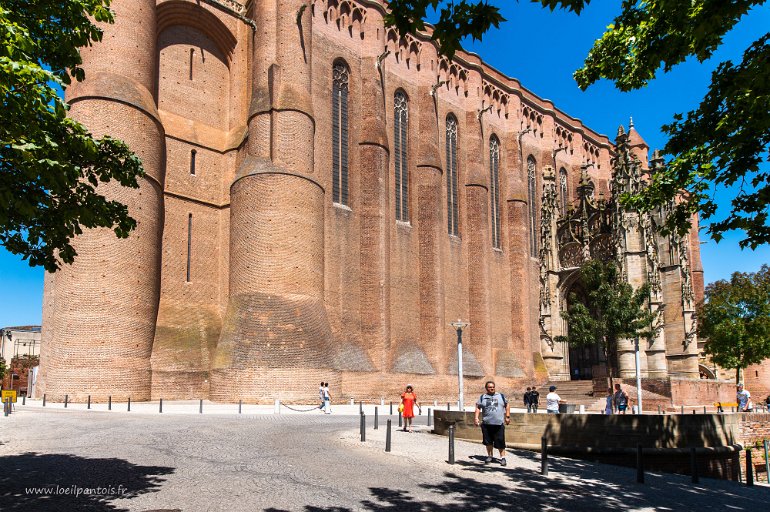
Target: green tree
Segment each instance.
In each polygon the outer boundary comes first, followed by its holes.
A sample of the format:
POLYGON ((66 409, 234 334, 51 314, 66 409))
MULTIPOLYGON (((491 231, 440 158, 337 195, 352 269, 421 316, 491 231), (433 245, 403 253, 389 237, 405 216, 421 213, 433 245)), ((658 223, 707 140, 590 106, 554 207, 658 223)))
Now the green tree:
POLYGON ((114 229, 117 237, 125 238, 136 225, 125 205, 105 198, 98 190, 99 184, 114 180, 127 187, 138 188, 137 178, 143 175, 142 164, 123 142, 108 137, 94 138, 84 126, 67 116, 68 107, 58 92, 71 83, 71 79, 84 80, 80 49, 102 39, 102 32, 93 22, 113 23, 113 16, 109 9, 110 0, 0 0, 0 121, 0 241, 10 252, 22 255, 33 266, 40 265, 53 272, 63 263, 71 263, 77 254, 70 241, 85 228, 105 227, 114 229))
POLYGON ((705 291, 705 302, 700 305, 698 313, 698 332, 700 336, 708 339, 704 350, 718 366, 736 370, 736 383, 741 382, 741 373, 747 366, 759 363, 770 357, 770 266, 764 264, 757 273, 736 272, 732 274, 730 281, 720 280, 708 285, 705 291))
MULTIPOLYGON (((689 230, 691 214, 698 212, 707 220, 718 212, 711 190, 735 185, 738 189, 731 199, 731 212, 724 218, 709 225, 708 232, 717 241, 729 230, 744 230, 745 236, 739 245, 753 248, 770 242, 770 92, 770 36, 769 32, 750 45, 739 63, 723 62, 714 70, 708 92, 696 109, 684 115, 678 114, 663 129, 670 137, 662 152, 668 156, 668 164, 653 174, 649 187, 634 195, 621 198, 626 205, 648 211, 676 199, 673 214, 668 217, 666 228, 684 234, 689 230)), ((582 90, 601 79, 611 80, 622 92, 643 87, 661 70, 667 72, 691 56, 702 62, 710 58, 722 43, 724 37, 752 8, 765 4, 767 0, 736 0, 729 2, 706 0, 622 0, 621 12, 594 45, 581 68, 573 74, 582 90)), ((497 8, 487 4, 485 0, 461 0, 441 9, 432 38, 438 40, 441 52, 451 58, 465 36, 481 39, 484 32, 504 21, 497 8)), ((402 33, 412 33, 423 28, 428 9, 444 5, 436 0, 397 0, 389 5, 393 12, 385 19, 402 33)), ((551 9, 562 8, 579 13, 591 0, 531 0, 551 9)))
POLYGON ((4 358, 0 356, 0 384, 2 384, 5 374, 7 369, 5 360, 4 358))
POLYGON ((615 360, 619 340, 639 338, 650 339, 655 335, 654 325, 657 315, 649 310, 647 301, 650 293, 649 285, 645 284, 636 290, 629 284, 623 280, 615 263, 590 260, 580 268, 579 284, 585 294, 581 299, 574 294, 570 294, 568 310, 560 313, 567 323, 567 336, 557 336, 555 341, 564 342, 577 347, 599 344, 604 353, 608 366, 610 377, 618 376, 615 360))

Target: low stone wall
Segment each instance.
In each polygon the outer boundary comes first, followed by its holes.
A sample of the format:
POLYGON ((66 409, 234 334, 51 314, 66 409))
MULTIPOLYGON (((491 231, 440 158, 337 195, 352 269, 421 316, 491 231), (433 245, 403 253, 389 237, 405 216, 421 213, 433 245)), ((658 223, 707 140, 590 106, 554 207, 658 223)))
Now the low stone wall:
MULTIPOLYGON (((660 379, 645 378, 641 379, 643 404, 646 411, 660 410, 674 412, 682 407, 702 409, 705 405, 708 411, 716 412, 715 402, 734 403, 736 399, 736 391, 734 382, 721 380, 691 379, 671 377, 660 379)), ((632 378, 616 379, 612 382, 621 383, 628 393, 632 404, 636 404, 636 380, 632 378)), ((595 378, 593 384, 595 396, 604 396, 609 382, 606 378, 595 378)))
MULTIPOLYGON (((618 415, 576 414, 558 415, 515 413, 511 416, 511 424, 506 429, 506 439, 512 446, 528 449, 540 447, 541 438, 546 437, 549 445, 587 447, 598 449, 635 447, 639 444, 646 448, 679 448, 729 446, 739 442, 737 424, 742 415, 722 414, 618 415)), ((461 438, 481 440, 480 429, 473 424, 474 416, 473 412, 444 411, 436 410, 435 415, 435 432, 445 435, 450 423, 455 423, 456 435, 461 438)), ((770 420, 770 415, 765 420, 770 420)))
MULTIPOLYGON (((552 452, 567 456, 631 466, 635 465, 636 446, 641 445, 645 450, 645 468, 688 474, 690 469, 690 448, 695 447, 697 464, 701 475, 715 478, 738 479, 744 458, 741 447, 765 438, 770 439, 770 415, 757 414, 613 415, 556 415, 513 413, 510 424, 506 429, 506 441, 511 448, 539 450, 544 436, 552 452)), ((474 425, 474 413, 436 410, 434 414, 435 433, 446 435, 450 424, 454 424, 457 438, 481 441, 481 430, 474 425)), ((758 464, 759 452, 755 452, 754 462, 758 464)))
MULTIPOLYGON (((770 415, 757 413, 751 414, 742 414, 738 415, 737 427, 740 443, 746 448, 752 448, 752 461, 754 468, 755 480, 759 481, 768 482, 770 475, 767 473, 764 450, 762 445, 764 440, 770 440, 770 415)), ((746 451, 742 451, 740 457, 741 463, 741 467, 745 468, 746 451)))
POLYGON ((675 406, 700 406, 704 405, 711 406, 715 403, 719 402, 724 403, 734 403, 736 400, 736 388, 734 382, 702 379, 688 379, 670 378, 670 386, 672 401, 675 406))

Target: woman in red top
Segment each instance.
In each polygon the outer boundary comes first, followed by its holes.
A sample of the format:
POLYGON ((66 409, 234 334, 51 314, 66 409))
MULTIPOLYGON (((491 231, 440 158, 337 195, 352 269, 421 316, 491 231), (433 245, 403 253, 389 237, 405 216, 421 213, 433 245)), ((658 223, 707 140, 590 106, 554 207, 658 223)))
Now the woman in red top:
POLYGON ((414 406, 420 407, 417 401, 417 395, 413 392, 413 388, 411 385, 407 385, 406 390, 401 396, 401 402, 403 405, 403 412, 402 414, 405 421, 403 430, 406 431, 412 432, 412 421, 415 415, 414 412, 414 406))

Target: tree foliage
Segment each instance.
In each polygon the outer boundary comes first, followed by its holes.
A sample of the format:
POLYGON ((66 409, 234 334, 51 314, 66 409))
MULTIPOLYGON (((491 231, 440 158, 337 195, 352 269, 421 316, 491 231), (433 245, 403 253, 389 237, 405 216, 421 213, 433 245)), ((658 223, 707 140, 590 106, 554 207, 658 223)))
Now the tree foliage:
POLYGON ((5 376, 5 374, 7 370, 5 359, 1 356, 0 357, 0 382, 1 384, 5 376))
POLYGON ((708 338, 705 348, 706 354, 710 355, 714 363, 724 368, 738 369, 738 379, 741 370, 752 364, 757 364, 770 357, 770 266, 764 264, 757 273, 736 272, 732 274, 730 281, 720 280, 708 285, 705 291, 705 301, 698 309, 698 332, 701 337, 708 338))
POLYGON ((589 346, 598 343, 604 352, 610 372, 610 377, 614 375, 614 358, 620 340, 638 337, 646 339, 652 338, 655 333, 654 325, 657 315, 649 310, 647 301, 650 293, 649 285, 645 284, 636 290, 624 280, 614 262, 605 263, 597 260, 590 260, 580 268, 579 286, 584 292, 584 297, 578 297, 573 293, 569 298, 569 309, 560 313, 567 323, 567 336, 557 336, 556 340, 574 346, 589 346))
MULTIPOLYGON (((708 92, 696 110, 674 116, 673 122, 663 127, 670 139, 662 150, 670 162, 652 176, 651 185, 633 196, 624 196, 622 200, 627 206, 648 211, 674 200, 676 205, 665 226, 682 234, 689 230, 691 214, 698 212, 707 220, 718 213, 712 190, 735 185, 739 189, 732 197, 729 215, 709 225, 708 232, 718 242, 726 231, 743 230, 745 234, 739 245, 753 248, 770 242, 770 39, 769 32, 749 46, 740 63, 722 62, 714 72, 708 92)), ((692 56, 700 62, 710 59, 722 43, 725 35, 753 8, 764 4, 768 0, 737 0, 726 2, 707 0, 622 0, 620 13, 589 52, 583 66, 573 74, 579 86, 584 89, 601 79, 609 79, 623 92, 643 87, 661 71, 666 72, 692 56)), ((443 9, 433 36, 440 43, 440 52, 451 57, 459 47, 463 36, 478 39, 490 28, 503 20, 496 8, 481 0, 448 4, 460 10, 443 9)), ((436 7, 440 3, 434 0, 398 0, 390 5, 393 12, 385 19, 402 33, 422 30, 427 6, 436 7)), ((579 14, 591 0, 533 0, 552 10, 562 8, 579 14)))
POLYGON ((100 184, 115 180, 123 186, 138 188, 137 178, 144 172, 140 161, 125 144, 108 136, 96 138, 81 124, 67 116, 68 107, 58 93, 57 87, 65 88, 73 79, 84 80, 80 49, 102 39, 102 32, 93 22, 112 23, 114 18, 109 10, 110 0, 0 0, 0 120, 0 241, 10 252, 22 255, 33 266, 42 265, 49 271, 55 271, 62 262, 71 263, 77 254, 70 241, 85 228, 105 227, 113 229, 118 237, 126 237, 136 225, 124 204, 104 198, 97 189, 100 184))

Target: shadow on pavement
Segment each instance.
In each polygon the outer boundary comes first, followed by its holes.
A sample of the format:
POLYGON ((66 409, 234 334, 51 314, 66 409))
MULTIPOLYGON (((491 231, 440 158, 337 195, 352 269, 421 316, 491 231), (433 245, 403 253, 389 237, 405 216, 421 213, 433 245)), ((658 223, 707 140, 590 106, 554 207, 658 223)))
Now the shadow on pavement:
MULTIPOLYGON (((421 484, 421 488, 437 495, 435 499, 414 498, 409 491, 376 487, 369 487, 371 496, 354 509, 371 511, 480 512, 494 509, 574 511, 619 510, 724 510, 757 512, 766 509, 770 500, 770 488, 764 487, 749 488, 735 482, 704 479, 697 485, 692 485, 687 477, 655 473, 646 473, 645 484, 636 484, 636 470, 605 465, 600 467, 597 463, 560 458, 551 459, 550 476, 544 477, 536 470, 513 467, 504 468, 495 463, 485 465, 477 460, 481 457, 474 456, 466 460, 460 460, 444 474, 444 480, 437 484, 421 484), (483 473, 492 474, 499 482, 478 481, 475 476, 483 473), (612 474, 611 481, 606 480, 608 474, 612 474)), ((338 507, 326 508, 306 506, 304 510, 308 512, 345 512, 353 509, 338 507)), ((518 456, 539 460, 539 456, 526 452, 516 452, 518 456)), ((277 509, 266 509, 266 512, 284 512, 277 509)))
POLYGON ((0 510, 7 512, 26 511, 44 512, 63 511, 126 511, 110 502, 119 499, 129 499, 145 493, 158 491, 165 479, 160 476, 173 473, 175 468, 158 466, 139 466, 118 458, 87 458, 66 454, 41 454, 31 452, 22 454, 0 457, 0 510))

